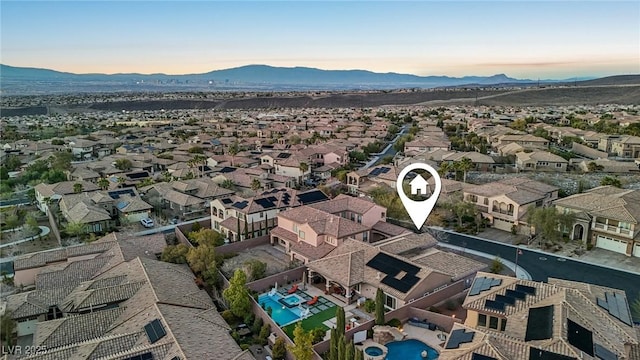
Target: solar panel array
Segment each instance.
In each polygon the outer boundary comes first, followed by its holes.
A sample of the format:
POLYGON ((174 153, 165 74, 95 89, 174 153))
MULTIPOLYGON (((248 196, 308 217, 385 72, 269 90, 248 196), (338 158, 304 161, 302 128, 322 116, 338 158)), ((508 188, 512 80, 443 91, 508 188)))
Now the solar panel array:
POLYGON ((404 293, 410 290, 420 279, 416 275, 420 270, 420 268, 404 261, 383 253, 379 253, 369 261, 366 265, 386 275, 380 282, 404 293), (396 278, 401 272, 405 272, 404 276, 400 278, 396 278))
POLYGON ((525 336, 525 341, 536 340, 543 340, 553 338, 553 325, 554 305, 544 306, 545 307, 531 308, 528 311, 528 318, 525 336))
POLYGON ((248 205, 248 201, 244 200, 246 201, 238 202, 234 203, 232 206, 239 209, 243 209, 247 207, 248 205))
POLYGON ((529 360, 577 360, 577 358, 559 354, 544 350, 533 347, 530 347, 529 354, 529 360))
POLYGON ((223 198, 222 200, 221 198, 222 203, 227 204, 227 205, 233 203, 233 200, 232 200, 228 198, 223 198))
POLYGON ((618 360, 618 356, 614 353, 610 351, 606 348, 599 344, 595 344, 594 347, 596 357, 602 360, 618 360))
POLYGON ((487 299, 485 302, 485 307, 486 309, 490 309, 502 312, 504 312, 506 306, 504 302, 487 299))
POLYGON ((148 337, 151 344, 155 343, 160 339, 166 336, 166 332, 160 321, 157 319, 155 319, 143 327, 148 337))
POLYGON ((127 174, 127 177, 131 179, 137 179, 149 177, 149 173, 145 171, 141 172, 131 173, 127 174))
POLYGON ((617 293, 605 292, 605 300, 597 297, 597 305, 603 308, 609 312, 609 314, 613 316, 629 326, 632 326, 631 316, 630 314, 628 305, 625 297, 617 293))
POLYGON ((123 360, 153 360, 154 358, 153 354, 150 352, 148 352, 146 353, 126 358, 123 360))
POLYGON ((593 357, 594 355, 594 348, 592 332, 578 324, 567 318, 567 341, 572 345, 578 349, 593 357))
POLYGON ((484 291, 488 290, 493 287, 501 285, 502 279, 497 279, 486 277, 476 277, 469 292, 469 296, 477 295, 484 291))
POLYGON ((129 188, 124 188, 126 189, 122 189, 110 191, 109 190, 108 195, 113 199, 119 199, 120 196, 125 195, 131 196, 135 196, 135 193, 133 189, 129 188))
POLYGON ((321 191, 316 189, 316 190, 309 191, 304 193, 301 193, 297 194, 297 198, 300 203, 304 204, 308 204, 323 201, 328 200, 328 197, 321 191))
POLYGON ((254 200, 254 202, 262 207, 262 208, 267 209, 275 207, 275 204, 268 198, 262 198, 254 200))
POLYGON ((374 168, 369 174, 369 175, 376 176, 387 173, 391 170, 389 167, 382 167, 378 168, 374 168))
POLYGON ((449 339, 444 349, 455 349, 459 348, 460 344, 472 342, 474 337, 475 332, 468 332, 464 329, 456 329, 451 332, 449 339))
POLYGON ((284 159, 286 159, 290 157, 292 155, 289 153, 279 153, 277 156, 277 158, 284 159))
POLYGON ((472 356, 471 360, 498 360, 497 358, 480 354, 478 354, 474 352, 473 354, 472 352, 472 356))
POLYGON ((534 287, 518 284, 516 284, 516 286, 515 290, 521 292, 532 295, 535 295, 536 293, 536 288, 534 287))

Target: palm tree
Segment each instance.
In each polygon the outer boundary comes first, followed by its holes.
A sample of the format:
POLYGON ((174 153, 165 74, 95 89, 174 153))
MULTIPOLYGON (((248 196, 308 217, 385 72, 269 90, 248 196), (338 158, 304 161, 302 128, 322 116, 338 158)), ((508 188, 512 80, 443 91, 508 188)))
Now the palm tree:
POLYGON ((456 169, 456 170, 464 172, 463 173, 463 182, 466 183, 466 179, 467 173, 468 171, 473 169, 474 168, 474 164, 471 159, 467 158, 468 157, 464 157, 459 161, 457 161, 454 165, 456 169))
POLYGON ((120 177, 117 178, 117 182, 118 182, 120 188, 124 187, 124 185, 126 181, 126 179, 125 178, 120 176, 120 177))
POLYGON ((438 169, 438 173, 442 176, 444 176, 446 175, 453 170, 454 170, 453 164, 449 162, 442 162, 439 167, 438 169))
POLYGON ((83 185, 80 183, 76 183, 73 185, 73 189, 74 193, 81 193, 83 190, 83 185))
POLYGON ((106 190, 109 188, 110 183, 108 179, 104 178, 100 178, 97 182, 97 184, 101 189, 106 190))
POLYGON ((227 189, 232 189, 235 185, 234 181, 230 179, 225 179, 221 184, 220 186, 227 189))
POLYGON ((199 172, 199 177, 202 177, 204 174, 204 165, 206 165, 206 160, 208 159, 204 156, 199 154, 196 154, 192 159, 196 167, 199 172), (202 164, 202 169, 200 172, 200 164, 202 164))
POLYGON ((231 165, 233 168, 234 164, 234 157, 239 151, 238 142, 236 141, 229 146, 228 151, 229 155, 231 155, 231 165))
POLYGON ((305 173, 309 170, 309 166, 308 164, 304 162, 300 162, 299 167, 302 173, 302 181, 304 181, 305 177, 305 173))
POLYGON ((262 185, 259 179, 255 178, 254 178, 251 183, 251 189, 255 191, 259 190, 262 186, 262 185))

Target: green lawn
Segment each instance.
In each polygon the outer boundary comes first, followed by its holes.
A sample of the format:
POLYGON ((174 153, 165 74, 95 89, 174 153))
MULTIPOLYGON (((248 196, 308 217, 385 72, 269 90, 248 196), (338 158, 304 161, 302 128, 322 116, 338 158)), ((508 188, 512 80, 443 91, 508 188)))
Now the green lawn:
MULTIPOLYGON (((323 330, 328 330, 329 328, 323 324, 323 322, 332 318, 335 317, 337 306, 334 306, 327 309, 309 317, 303 320, 302 321, 302 326, 304 330, 309 331, 319 327, 325 329, 323 330)), ((287 325, 283 329, 290 339, 293 339, 293 331, 298 322, 287 325)))

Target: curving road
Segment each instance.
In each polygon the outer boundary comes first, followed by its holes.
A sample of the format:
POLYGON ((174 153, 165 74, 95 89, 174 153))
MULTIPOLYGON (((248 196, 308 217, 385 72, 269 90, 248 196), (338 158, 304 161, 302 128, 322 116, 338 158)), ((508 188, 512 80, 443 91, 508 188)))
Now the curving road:
MULTIPOLYGON (((568 258, 521 247, 522 255, 518 255, 518 266, 525 268, 534 281, 546 281, 550 277, 590 283, 625 290, 629 304, 640 296, 640 268, 638 273, 630 272, 587 263, 568 258)), ((504 259, 515 262, 516 254, 516 247, 511 245, 445 230, 435 229, 430 230, 448 233, 442 241, 452 245, 461 246, 465 248, 499 256, 504 259)))

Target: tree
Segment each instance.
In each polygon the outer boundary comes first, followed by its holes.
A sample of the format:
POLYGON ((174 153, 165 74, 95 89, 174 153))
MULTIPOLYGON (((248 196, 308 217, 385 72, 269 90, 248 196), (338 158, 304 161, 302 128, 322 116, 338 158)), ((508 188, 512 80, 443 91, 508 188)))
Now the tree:
POLYGON ((345 345, 345 355, 344 359, 347 360, 354 360, 355 354, 355 347, 352 341, 350 339, 345 345))
POLYGON ((236 316, 240 318, 251 312, 251 297, 246 286, 246 274, 241 269, 237 269, 229 282, 229 287, 223 291, 223 297, 227 302, 232 313, 236 316))
POLYGON ((14 171, 18 169, 22 164, 22 162, 18 156, 14 155, 9 155, 5 158, 4 163, 4 165, 8 171, 14 171))
POLYGON ((294 135, 290 137, 289 142, 294 145, 300 144, 301 143, 301 139, 300 136, 296 135, 294 135))
POLYGON ((67 171, 72 169, 73 154, 67 151, 62 151, 60 152, 56 152, 53 157, 50 158, 50 164, 51 168, 63 171, 67 171))
POLYGON ((117 180, 118 183, 120 188, 123 188, 125 183, 126 183, 126 179, 123 177, 118 177, 117 180))
POLYGON ((442 205, 445 209, 450 210, 456 217, 458 221, 458 226, 461 227, 463 226, 463 219, 466 217, 471 217, 475 218, 478 210, 474 204, 463 200, 460 195, 450 197, 449 200, 442 205))
POLYGON ((14 213, 6 217, 5 222, 7 228, 10 229, 15 229, 20 224, 20 220, 17 214, 14 213))
POLYGON ((440 165, 438 169, 438 171, 439 175, 444 176, 445 176, 450 172, 455 170, 453 166, 453 163, 443 161, 440 165))
POLYGON ((302 180, 304 180, 306 176, 305 173, 309 170, 309 166, 308 164, 304 162, 300 162, 299 167, 299 168, 302 173, 302 180))
POLYGON ((335 328, 331 328, 330 333, 330 345, 328 359, 326 360, 338 360, 338 356, 337 352, 338 348, 338 339, 337 332, 335 328))
POLYGON ((549 241, 553 242, 561 240, 566 228, 570 228, 576 217, 571 213, 564 214, 557 211, 555 207, 550 207, 542 208, 538 207, 529 210, 527 217, 527 223, 535 228, 535 234, 549 241))
POLYGON ((39 232, 39 227, 37 219, 37 213, 31 212, 25 216, 25 224, 27 227, 30 234, 38 234, 39 232))
POLYGON ((109 187, 110 183, 108 179, 104 178, 100 178, 97 182, 97 185, 103 190, 107 190, 109 187))
POLYGON ((198 146, 192 146, 194 147, 190 147, 187 151, 192 154, 202 154, 204 153, 204 149, 202 147, 198 146))
POLYGON ((604 169, 604 165, 600 165, 592 161, 587 164, 588 171, 591 172, 596 172, 601 171, 604 169))
POLYGON ((5 180, 9 179, 9 174, 7 168, 4 166, 0 166, 0 180, 5 180))
POLYGON ((464 157, 459 161, 454 162, 454 167, 456 171, 459 171, 463 172, 463 182, 466 183, 467 172, 473 169, 474 168, 474 164, 471 159, 467 158, 468 157, 464 157))
POLYGON ((293 333, 294 340, 294 345, 288 347, 288 349, 293 355, 296 360, 309 360, 313 359, 312 335, 304 330, 300 321, 295 326, 293 333))
POLYGON ((259 179, 257 178, 253 178, 251 182, 251 188, 254 192, 255 191, 259 190, 262 186, 262 185, 259 179))
POLYGON ((344 334, 340 334, 338 337, 338 351, 337 349, 338 356, 338 360, 343 360, 345 359, 346 351, 346 346, 344 334))
POLYGON ((354 360, 364 360, 364 355, 362 350, 357 348, 356 347, 355 352, 354 360))
POLYGON ((251 281, 257 280, 263 278, 266 273, 267 264, 257 259, 253 259, 245 261, 244 265, 247 269, 248 276, 251 281))
POLYGON ((323 327, 319 327, 312 329, 310 332, 312 336, 312 343, 315 344, 319 343, 319 342, 323 341, 326 334, 326 329, 325 331, 323 327))
POLYGON ((616 177, 609 176, 605 176, 601 181, 600 184, 601 186, 605 186, 609 185, 620 188, 622 187, 621 181, 616 177))
POLYGON ((195 231, 189 232, 187 236, 189 240, 197 245, 207 245, 215 247, 216 246, 220 246, 224 244, 224 238, 222 234, 212 229, 208 228, 202 228, 195 231))
POLYGON ((350 152, 349 153, 349 158, 352 160, 358 161, 362 162, 367 160, 367 158, 366 154, 360 151, 354 150, 350 152))
POLYGON ((490 268, 490 272, 496 274, 498 274, 502 272, 504 268, 504 264, 502 262, 500 258, 497 257, 493 259, 490 268))
POLYGON ((132 168, 133 164, 132 163, 129 159, 125 158, 121 158, 116 160, 114 166, 118 169, 122 171, 128 171, 132 168))
POLYGON ((81 193, 84 189, 82 184, 80 183, 74 183, 73 188, 74 193, 81 193))
POLYGON ((194 248, 190 248, 188 253, 186 259, 189 265, 194 272, 201 274, 210 268, 215 268, 217 265, 217 259, 214 247, 205 244, 194 248))
POLYGON ((233 189, 233 188, 235 185, 234 181, 230 179, 225 179, 220 185, 220 187, 227 189, 233 189))
POLYGON ((337 306, 336 309, 336 325, 337 333, 338 337, 343 336, 345 332, 346 326, 345 314, 344 310, 341 306, 337 306))
POLYGON ((170 245, 166 247, 163 251, 161 255, 161 260, 165 262, 183 264, 187 262, 187 255, 189 252, 189 248, 184 244, 179 244, 177 245, 170 245))
POLYGON ((272 356, 273 360, 285 360, 286 356, 286 344, 284 338, 280 337, 277 337, 275 341, 272 350, 272 356))
POLYGON ((258 337, 260 341, 263 345, 266 345, 267 341, 268 336, 269 338, 270 330, 270 326, 268 323, 264 323, 260 329, 260 331, 258 337))
POLYGON ((75 222, 69 222, 65 227, 65 231, 68 235, 73 237, 76 238, 86 233, 85 225, 81 223, 75 222))
POLYGON ((228 150, 228 154, 231 155, 231 165, 233 168, 234 164, 234 159, 235 155, 239 152, 239 146, 237 141, 235 141, 229 146, 228 150))
POLYGON ((375 324, 378 325, 384 325, 385 323, 385 308, 384 310, 385 301, 384 292, 379 288, 378 288, 376 293, 375 310, 375 324))
POLYGON ((15 345, 14 340, 14 334, 16 330, 16 321, 12 317, 11 312, 7 311, 0 318, 0 331, 1 337, 3 344, 10 347, 15 345))

